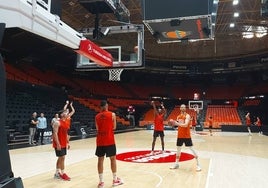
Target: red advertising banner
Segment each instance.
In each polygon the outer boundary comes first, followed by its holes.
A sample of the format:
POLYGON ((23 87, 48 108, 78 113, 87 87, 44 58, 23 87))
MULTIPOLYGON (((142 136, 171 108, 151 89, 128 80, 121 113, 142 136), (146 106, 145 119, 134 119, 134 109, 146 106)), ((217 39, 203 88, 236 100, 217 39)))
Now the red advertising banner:
POLYGON ((104 66, 112 66, 113 64, 113 58, 111 54, 105 50, 101 48, 97 45, 91 41, 89 40, 81 40, 79 50, 74 50, 78 53, 88 58, 98 64, 104 66))

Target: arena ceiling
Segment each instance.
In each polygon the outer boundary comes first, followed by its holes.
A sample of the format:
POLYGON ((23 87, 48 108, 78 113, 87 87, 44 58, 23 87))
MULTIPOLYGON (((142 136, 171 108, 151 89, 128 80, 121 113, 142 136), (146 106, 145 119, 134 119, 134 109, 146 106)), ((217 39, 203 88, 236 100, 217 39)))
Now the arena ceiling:
MULTIPOLYGON (((178 43, 158 44, 156 40, 149 31, 148 29, 145 29, 145 41, 146 58, 151 60, 172 61, 190 61, 228 59, 245 57, 253 55, 266 54, 268 51, 268 39, 267 35, 260 38, 255 36, 248 39, 244 38, 242 33, 252 30, 252 27, 254 33, 258 27, 263 29, 259 32, 263 33, 267 32, 268 22, 268 16, 261 16, 261 0, 240 0, 237 5, 233 5, 233 0, 219 0, 218 5, 217 17, 215 29, 215 40, 210 40, 187 43, 182 42, 178 43), (240 15, 237 17, 233 16, 236 11, 240 15), (230 27, 230 23, 234 23, 235 27, 230 27)), ((81 5, 78 0, 62 0, 62 20, 75 29, 80 30, 83 28, 90 28, 94 27, 95 21, 95 15, 92 14, 81 5)), ((141 0, 120 0, 130 12, 130 22, 134 24, 142 24, 143 22, 142 5, 141 0)), ((100 26, 123 25, 115 21, 116 19, 115 14, 100 14, 100 26)), ((122 40, 129 40, 131 39, 122 38, 122 40)), ((162 11, 168 11, 164 7, 162 11)), ((185 7, 190 9, 192 7, 185 7)))
MULTIPOLYGON (((262 7, 261 2, 266 0, 239 0, 238 5, 233 5, 233 0, 219 0, 215 28, 215 36, 214 40, 202 40, 194 42, 180 42, 159 44, 156 39, 149 30, 145 26, 144 40, 146 64, 146 68, 137 71, 168 74, 203 74, 236 72, 255 71, 261 70, 266 73, 268 69, 268 38, 267 34, 268 22, 268 15, 262 16, 261 11, 262 7), (229 27, 232 22, 235 27, 229 27), (234 16, 235 12, 239 14, 237 17, 234 16)), ((66 62, 76 61, 76 55, 72 50, 57 44, 48 41, 23 30, 17 28, 13 29, 7 29, 4 36, 3 43, 0 50, 4 58, 11 62, 45 62, 47 67, 49 64, 56 65, 67 68, 75 68, 66 62)), ((61 0, 61 20, 76 30, 80 32, 87 28, 94 28, 96 15, 91 13, 88 9, 81 5, 80 0, 61 0)), ((143 24, 142 0, 120 0, 130 12, 129 20, 131 24, 143 24)), ((126 24, 119 21, 115 14, 111 13, 104 13, 99 15, 99 23, 100 27, 121 26, 126 24)), ((123 35, 125 36, 117 40, 128 41, 134 40, 131 36, 123 35)), ((162 11, 168 11, 164 7, 162 11)), ((98 44, 99 40, 93 41, 98 44)))

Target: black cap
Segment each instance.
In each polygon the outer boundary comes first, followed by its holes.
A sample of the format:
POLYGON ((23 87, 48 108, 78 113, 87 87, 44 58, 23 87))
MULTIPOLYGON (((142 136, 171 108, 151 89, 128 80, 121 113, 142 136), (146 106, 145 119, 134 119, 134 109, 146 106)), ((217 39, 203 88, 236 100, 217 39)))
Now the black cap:
POLYGON ((103 100, 100 102, 100 106, 103 107, 107 105, 107 101, 106 100, 103 100))

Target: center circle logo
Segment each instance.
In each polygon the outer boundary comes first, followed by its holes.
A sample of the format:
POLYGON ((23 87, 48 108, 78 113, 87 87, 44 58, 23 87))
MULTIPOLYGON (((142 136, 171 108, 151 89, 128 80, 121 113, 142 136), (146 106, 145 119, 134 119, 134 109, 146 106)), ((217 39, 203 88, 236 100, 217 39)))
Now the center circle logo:
MULTIPOLYGON (((144 150, 140 151, 134 151, 122 153, 116 155, 116 159, 122 161, 126 162, 141 163, 167 163, 174 162, 176 157, 176 151, 167 151, 163 152, 158 150, 153 152, 152 154, 150 150, 144 150)), ((191 154, 181 152, 180 161, 185 161, 193 159, 195 157, 191 154)))

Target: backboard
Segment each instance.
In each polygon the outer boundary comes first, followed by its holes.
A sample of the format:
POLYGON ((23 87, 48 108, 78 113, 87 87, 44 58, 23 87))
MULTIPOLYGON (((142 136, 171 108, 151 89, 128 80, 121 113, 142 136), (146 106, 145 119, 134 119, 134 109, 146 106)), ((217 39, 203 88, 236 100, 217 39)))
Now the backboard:
POLYGON ((212 40, 214 36, 214 34, 211 25, 211 16, 207 15, 204 15, 200 16, 183 17, 167 19, 148 20, 144 21, 144 23, 151 32, 154 37, 156 38, 158 43, 165 43, 180 42, 183 40, 191 41, 206 40, 212 40))
POLYGON ((170 0, 153 0, 155 1, 147 0, 142 0, 143 16, 143 21, 153 36, 156 38, 158 43, 167 43, 187 41, 192 42, 202 40, 214 40, 214 35, 216 19, 218 3, 218 0, 182 0, 178 1, 170 0))
POLYGON ((188 103, 189 110, 190 109, 192 109, 196 111, 204 109, 203 108, 203 101, 199 100, 190 100, 188 103))
POLYGON ((100 28, 101 37, 96 40, 93 38, 94 28, 87 28, 82 31, 83 35, 104 49, 112 55, 113 59, 113 63, 112 67, 103 67, 79 54, 77 56, 77 61, 76 70, 81 71, 88 71, 103 70, 120 68, 121 69, 139 69, 144 67, 144 25, 139 25, 125 24, 127 25, 104 27, 100 28))

